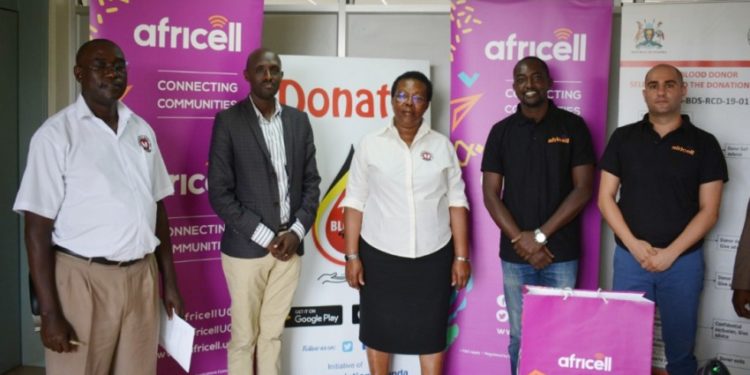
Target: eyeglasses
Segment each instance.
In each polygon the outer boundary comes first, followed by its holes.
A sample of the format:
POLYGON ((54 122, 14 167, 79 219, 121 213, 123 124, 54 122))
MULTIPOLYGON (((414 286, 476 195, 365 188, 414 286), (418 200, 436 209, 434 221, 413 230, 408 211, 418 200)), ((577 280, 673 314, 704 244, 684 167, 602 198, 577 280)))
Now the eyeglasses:
POLYGON ((403 91, 399 91, 395 96, 396 101, 400 104, 404 104, 411 99, 412 104, 416 105, 420 105, 425 103, 427 102, 426 98, 420 95, 409 95, 403 91))
POLYGON ((84 67, 93 72, 100 73, 105 73, 112 72, 119 75, 126 73, 127 69, 127 62, 103 63, 105 62, 96 62, 93 64, 84 67))

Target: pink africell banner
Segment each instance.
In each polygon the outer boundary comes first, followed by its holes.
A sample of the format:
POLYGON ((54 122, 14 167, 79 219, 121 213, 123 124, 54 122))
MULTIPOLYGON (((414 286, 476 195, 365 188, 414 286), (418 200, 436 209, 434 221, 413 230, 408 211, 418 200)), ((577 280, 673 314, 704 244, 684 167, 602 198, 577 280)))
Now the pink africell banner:
MULTIPOLYGON (((554 83, 548 95, 557 106, 582 116, 589 127, 597 156, 601 155, 605 144, 612 8, 612 0, 576 0, 556 1, 542 0, 508 1, 451 0, 451 136, 459 156, 471 203, 473 278, 471 286, 456 296, 449 335, 450 345, 446 368, 449 374, 488 373, 507 374, 510 370, 507 348, 509 337, 509 321, 503 293, 499 251, 499 230, 484 208, 481 187, 481 161, 485 142, 493 124, 515 112, 518 101, 512 88, 512 71, 515 64, 524 56, 535 55, 548 62, 554 83)), ((583 245, 578 282, 578 288, 598 288, 598 279, 601 217, 592 200, 582 215, 582 235, 583 245)))
MULTIPOLYGON (((154 128, 169 172, 174 182, 175 195, 166 199, 171 235, 180 288, 185 304, 186 320, 196 328, 190 374, 214 374, 226 372, 226 345, 230 336, 229 298, 220 262, 220 237, 224 230, 224 224, 215 214, 208 203, 206 178, 208 154, 214 115, 219 111, 231 106, 247 94, 248 88, 242 74, 248 54, 260 45, 263 15, 263 0, 251 0, 240 2, 229 0, 195 1, 175 0, 146 1, 140 0, 96 0, 90 2, 90 38, 106 38, 115 41, 122 49, 128 63, 128 85, 123 101, 154 128)), ((183 374, 183 370, 160 349, 158 370, 159 374, 183 374)))

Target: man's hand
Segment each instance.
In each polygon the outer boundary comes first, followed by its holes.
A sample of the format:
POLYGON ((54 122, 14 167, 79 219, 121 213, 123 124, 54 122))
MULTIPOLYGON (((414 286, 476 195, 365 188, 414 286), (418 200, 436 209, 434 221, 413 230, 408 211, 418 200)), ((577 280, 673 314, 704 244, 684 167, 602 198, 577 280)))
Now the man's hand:
POLYGON ((546 246, 542 246, 539 250, 526 259, 532 267, 537 270, 540 270, 546 267, 553 262, 554 256, 549 250, 546 246))
POLYGON ((528 261, 531 256, 536 253, 541 249, 543 245, 537 242, 534 238, 534 233, 530 231, 522 231, 517 238, 517 240, 513 244, 513 248, 519 256, 528 261))
POLYGON ((293 232, 290 231, 280 232, 276 238, 274 238, 268 248, 272 255, 279 260, 284 261, 288 261, 296 252, 300 243, 299 237, 293 232))
POLYGON ((732 301, 734 309, 738 316, 750 319, 750 290, 734 290, 733 292, 732 301))
POLYGON ((169 231, 169 224, 167 212, 163 199, 157 203, 157 213, 156 234, 160 241, 159 245, 155 251, 155 255, 161 279, 164 306, 169 319, 173 318, 174 311, 180 316, 184 316, 183 302, 177 284, 177 274, 175 270, 172 255, 172 246, 169 231))
POLYGON ((626 244, 627 248, 634 257, 641 265, 645 269, 645 265, 648 258, 656 255, 657 253, 651 244, 645 241, 641 240, 637 240, 629 244, 626 244))
POLYGON ((364 271, 362 265, 361 260, 357 258, 357 259, 346 260, 345 271, 346 279, 349 286, 355 289, 359 290, 361 286, 365 285, 364 278, 364 271))
POLYGON ((538 242, 534 238, 534 233, 530 231, 524 231, 519 234, 516 241, 513 242, 513 246, 516 253, 536 269, 540 270, 546 267, 553 262, 554 256, 546 246, 538 242))
POLYGON ((55 264, 56 252, 53 248, 51 241, 51 236, 55 220, 24 210, 25 236, 29 262, 29 268, 33 283, 33 287, 37 295, 41 314, 41 337, 43 345, 50 350, 60 353, 76 351, 79 344, 75 331, 63 314, 55 280, 55 264))
POLYGON ((457 289, 463 289, 468 282, 469 278, 471 274, 471 267, 469 262, 455 259, 453 261, 451 275, 451 285, 457 289))
POLYGON ((76 352, 78 340, 73 328, 61 313, 51 313, 49 314, 43 314, 41 320, 41 338, 44 346, 51 350, 59 353, 68 352, 76 352))
POLYGON ((648 257, 641 263, 642 267, 648 271, 653 272, 662 272, 670 268, 679 255, 672 251, 665 249, 661 249, 655 248, 656 254, 648 257))
POLYGON ((164 285, 163 294, 163 300, 166 311, 169 319, 173 319, 173 311, 179 316, 184 317, 184 310, 183 301, 179 292, 178 288, 174 285, 164 285))

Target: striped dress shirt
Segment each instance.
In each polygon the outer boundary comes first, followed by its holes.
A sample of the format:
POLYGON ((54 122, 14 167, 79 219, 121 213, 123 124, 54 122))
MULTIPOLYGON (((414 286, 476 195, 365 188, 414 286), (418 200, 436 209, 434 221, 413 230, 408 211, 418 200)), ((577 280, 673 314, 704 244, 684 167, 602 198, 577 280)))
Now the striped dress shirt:
MULTIPOLYGON (((270 154, 272 165, 276 174, 280 200, 280 223, 288 223, 291 216, 291 209, 289 193, 289 183, 286 168, 286 159, 285 146, 283 136, 283 126, 281 116, 282 108, 277 99, 275 106, 275 110, 270 119, 266 119, 253 102, 253 108, 257 117, 265 142, 270 154)), ((261 223, 256 228, 251 239, 263 247, 267 247, 276 235, 270 228, 261 223)), ((297 219, 289 229, 295 233, 299 238, 301 242, 305 234, 304 226, 297 219)), ((252 104, 252 98, 250 100, 252 104)))

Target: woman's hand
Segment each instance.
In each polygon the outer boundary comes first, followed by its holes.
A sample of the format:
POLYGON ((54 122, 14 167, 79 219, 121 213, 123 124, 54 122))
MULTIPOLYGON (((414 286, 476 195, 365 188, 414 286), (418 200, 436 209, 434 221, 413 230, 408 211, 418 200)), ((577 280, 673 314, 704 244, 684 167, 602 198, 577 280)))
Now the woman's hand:
POLYGON ((471 273, 471 268, 470 264, 468 260, 460 260, 454 259, 452 266, 451 285, 457 289, 461 289, 465 287, 470 277, 471 273))
POLYGON ((349 286, 355 289, 359 290, 361 286, 365 285, 364 278, 364 272, 362 264, 360 258, 352 259, 346 261, 345 272, 347 282, 349 286))

